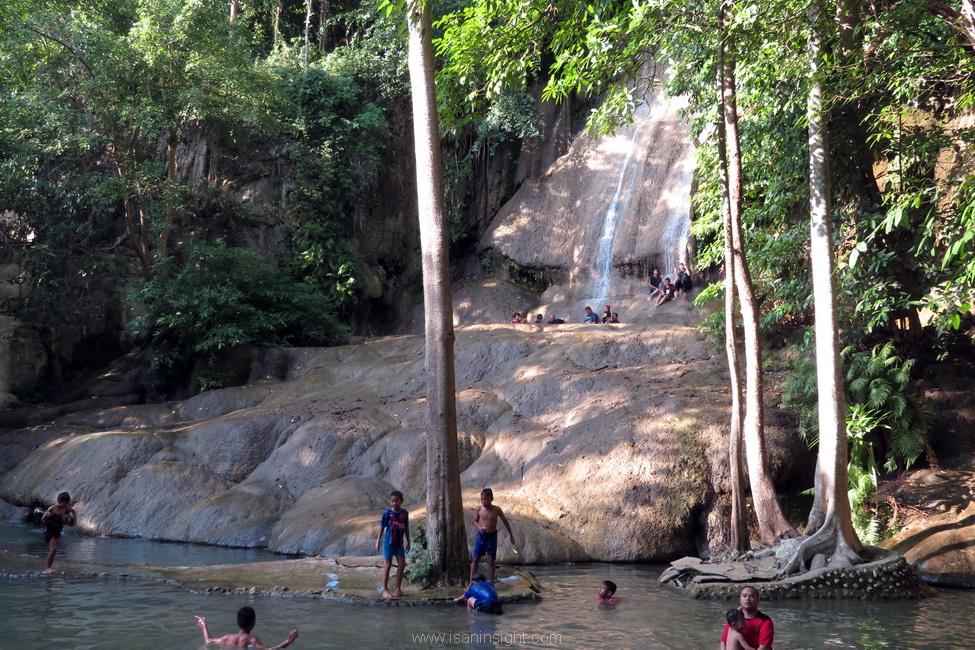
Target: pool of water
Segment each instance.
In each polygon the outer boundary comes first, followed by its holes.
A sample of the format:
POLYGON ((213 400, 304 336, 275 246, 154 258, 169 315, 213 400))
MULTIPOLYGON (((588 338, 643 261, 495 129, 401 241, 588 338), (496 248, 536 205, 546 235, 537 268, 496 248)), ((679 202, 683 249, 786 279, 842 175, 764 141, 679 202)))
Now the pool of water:
MULTIPOLYGON (((293 625, 301 631, 295 648, 510 648, 717 648, 723 614, 731 603, 693 601, 656 584, 662 566, 581 564, 535 568, 546 589, 542 603, 507 606, 504 616, 474 615, 461 608, 367 607, 320 601, 259 597, 191 594, 167 585, 125 580, 77 580, 58 577, 0 580, 0 648, 203 648, 202 639, 192 615, 206 615, 213 633, 231 633, 237 609, 248 603, 258 614, 257 634, 270 644, 281 641, 293 625), (618 583, 621 604, 610 609, 596 607, 595 597, 600 581, 608 578, 618 583)), ((869 603, 854 601, 769 602, 763 609, 775 619, 777 649, 848 648, 934 649, 975 647, 975 591, 941 591, 937 597, 915 602, 869 603)), ((278 556, 265 552, 156 542, 66 535, 59 561, 114 563, 145 562, 182 565, 256 561, 278 556)), ((41 567, 45 549, 38 530, 17 526, 0 526, 0 548, 36 554, 41 567)))

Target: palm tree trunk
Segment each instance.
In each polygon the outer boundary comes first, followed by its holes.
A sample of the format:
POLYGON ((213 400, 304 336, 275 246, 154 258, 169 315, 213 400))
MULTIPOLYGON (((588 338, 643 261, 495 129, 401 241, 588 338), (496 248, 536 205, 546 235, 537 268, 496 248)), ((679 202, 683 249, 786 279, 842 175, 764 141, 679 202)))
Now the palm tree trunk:
POLYGON ((744 418, 743 424, 750 488, 762 543, 771 545, 781 538, 796 535, 795 531, 784 517, 776 497, 774 487, 765 467, 765 455, 762 352, 758 321, 758 309, 745 254, 741 222, 743 181, 736 97, 735 62, 733 53, 726 51, 721 68, 722 78, 722 99, 725 134, 727 141, 728 192, 735 282, 741 309, 744 338, 746 376, 744 418))
POLYGON ((431 560, 440 580, 449 583, 461 583, 466 579, 468 558, 460 481, 456 419, 454 361, 454 338, 446 223, 443 201, 443 171, 436 109, 430 11, 428 0, 407 0, 409 69, 412 97, 425 314, 425 349, 427 392, 427 533, 431 560))

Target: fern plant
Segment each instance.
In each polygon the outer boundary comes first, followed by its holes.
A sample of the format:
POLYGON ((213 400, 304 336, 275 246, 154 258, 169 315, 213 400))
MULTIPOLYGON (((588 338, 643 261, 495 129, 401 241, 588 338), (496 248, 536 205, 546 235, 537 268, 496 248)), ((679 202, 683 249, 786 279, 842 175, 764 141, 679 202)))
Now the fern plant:
POLYGON ((911 359, 901 360, 892 344, 888 342, 864 352, 854 352, 851 347, 844 350, 844 357, 847 362, 846 385, 848 402, 851 407, 859 405, 873 413, 875 421, 872 431, 878 436, 886 452, 884 469, 888 472, 911 467, 928 448, 927 441, 931 418, 929 410, 910 389, 910 375, 915 361, 911 359))
MULTIPOLYGON (((890 472, 911 467, 923 454, 934 459, 927 441, 932 414, 917 394, 911 389, 910 382, 914 361, 901 359, 891 343, 887 343, 868 350, 856 350, 850 346, 843 351, 845 367, 845 395, 847 403, 846 423, 849 447, 848 490, 855 528, 864 542, 874 544, 882 538, 888 524, 880 509, 871 501, 878 487, 881 465, 878 459, 883 458, 882 472, 890 472)), ((812 448, 818 444, 818 428, 816 406, 818 396, 814 362, 810 360, 808 352, 812 345, 811 337, 807 337, 803 352, 792 364, 792 373, 784 387, 783 402, 799 414, 799 432, 812 448)))

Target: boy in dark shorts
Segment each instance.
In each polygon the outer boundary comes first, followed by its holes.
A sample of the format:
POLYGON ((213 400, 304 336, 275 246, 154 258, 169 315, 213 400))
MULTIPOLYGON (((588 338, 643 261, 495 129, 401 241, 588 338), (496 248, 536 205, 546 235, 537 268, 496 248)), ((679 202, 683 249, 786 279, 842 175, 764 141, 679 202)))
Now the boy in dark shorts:
POLYGON ((53 571, 52 567, 59 545, 60 539, 64 525, 74 526, 76 522, 76 514, 72 506, 71 499, 68 492, 61 492, 57 498, 57 504, 50 506, 41 519, 44 529, 44 539, 49 548, 49 552, 46 565, 45 574, 53 571))
POLYGON ((383 590, 382 597, 390 599, 391 595, 388 589, 388 580, 393 557, 397 557, 397 571, 395 597, 403 596, 402 583, 405 566, 405 553, 409 550, 410 544, 408 512, 402 508, 403 496, 400 491, 393 491, 390 496, 391 507, 385 510, 382 515, 379 534, 376 541, 376 552, 380 550, 381 542, 384 559, 383 590))
POLYGON ((493 505, 493 491, 489 488, 485 488, 480 492, 481 504, 476 510, 474 524, 477 529, 470 574, 472 583, 478 571, 481 557, 486 554, 489 558, 490 574, 490 582, 494 583, 496 574, 497 534, 497 525, 499 518, 507 530, 512 546, 515 546, 515 540, 509 523, 500 507, 493 505))
POLYGON ((208 628, 206 618, 201 616, 196 616, 197 623, 203 632, 206 644, 215 643, 231 647, 252 648, 256 650, 276 650, 288 647, 298 638, 298 629, 292 629, 287 639, 281 643, 270 647, 265 646, 258 636, 250 634, 256 624, 256 614, 253 608, 246 606, 240 609, 237 614, 237 621, 240 632, 236 634, 230 634, 219 637, 211 637, 208 628))
POLYGON ((456 598, 454 602, 459 603, 466 602, 469 609, 482 613, 501 615, 503 611, 500 599, 492 583, 486 581, 484 575, 476 572, 472 577, 470 585, 463 595, 456 598))

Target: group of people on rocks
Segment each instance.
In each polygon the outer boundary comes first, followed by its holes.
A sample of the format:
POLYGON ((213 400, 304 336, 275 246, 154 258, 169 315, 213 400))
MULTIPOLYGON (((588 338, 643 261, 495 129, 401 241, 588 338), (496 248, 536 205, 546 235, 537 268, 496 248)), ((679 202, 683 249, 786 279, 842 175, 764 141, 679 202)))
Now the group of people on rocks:
MULTIPOLYGON (((694 284, 689 270, 685 263, 679 263, 674 269, 674 276, 677 280, 673 282, 670 276, 662 277, 659 268, 653 268, 647 285, 648 299, 653 300, 657 306, 673 300, 680 295, 689 295, 693 289, 694 284)), ((510 320, 511 324, 523 324, 548 325, 565 324, 565 320, 557 317, 552 313, 546 321, 542 313, 524 315, 520 312, 515 312, 510 320)), ((582 322, 586 324, 607 323, 620 323, 618 312, 612 311, 611 305, 607 304, 601 313, 597 314, 590 306, 586 306, 582 322)))
POLYGON ((558 318, 552 313, 547 321, 544 318, 543 314, 539 313, 533 316, 530 313, 524 316, 519 312, 515 312, 510 320, 511 324, 519 324, 552 325, 563 324, 566 322, 564 319, 558 318))
POLYGON ((602 323, 605 324, 616 324, 620 323, 618 312, 613 312, 611 305, 606 304, 601 314, 597 315, 590 306, 586 306, 583 321, 583 323, 590 324, 602 323))
POLYGON ((653 268, 648 284, 648 298, 655 301, 658 306, 675 299, 677 295, 687 295, 693 290, 693 283, 687 266, 680 262, 674 270, 674 276, 677 282, 672 282, 669 276, 662 279, 659 269, 653 268))

